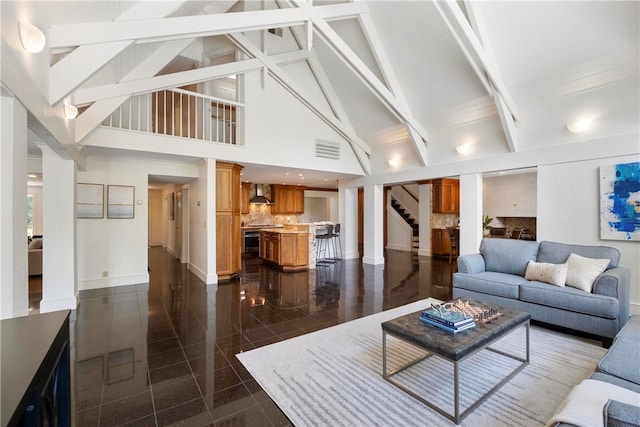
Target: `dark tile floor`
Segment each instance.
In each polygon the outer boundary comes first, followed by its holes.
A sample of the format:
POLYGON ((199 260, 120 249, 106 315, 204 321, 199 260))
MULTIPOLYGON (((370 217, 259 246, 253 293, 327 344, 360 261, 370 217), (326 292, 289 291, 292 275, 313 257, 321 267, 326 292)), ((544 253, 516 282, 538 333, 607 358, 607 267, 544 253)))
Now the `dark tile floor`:
POLYGON ((445 259, 418 257, 406 252, 388 251, 385 268, 364 266, 356 260, 340 261, 305 272, 283 273, 265 265, 258 258, 251 256, 243 258, 242 274, 237 280, 208 287, 160 247, 149 250, 150 283, 81 292, 79 306, 71 326, 74 406, 77 426, 162 426, 173 425, 196 426, 287 426, 290 422, 236 359, 235 354, 432 296, 443 299, 451 298, 451 277, 454 266, 445 259))

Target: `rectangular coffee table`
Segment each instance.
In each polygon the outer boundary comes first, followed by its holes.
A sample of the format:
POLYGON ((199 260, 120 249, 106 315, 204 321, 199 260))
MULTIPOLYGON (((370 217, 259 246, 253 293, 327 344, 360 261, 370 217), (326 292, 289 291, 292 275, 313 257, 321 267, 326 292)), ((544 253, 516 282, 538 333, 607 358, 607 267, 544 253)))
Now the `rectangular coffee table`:
POLYGON ((530 355, 529 347, 530 333, 530 314, 497 306, 474 301, 468 301, 471 305, 488 308, 496 308, 502 315, 487 323, 477 323, 476 327, 455 334, 423 323, 419 319, 420 311, 391 320, 382 323, 383 353, 383 378, 457 424, 462 420, 525 367, 529 363, 530 355), (485 349, 521 362, 514 370, 461 413, 460 404, 459 364, 475 354, 485 349), (454 414, 450 413, 411 390, 393 378, 398 373, 434 355, 452 363, 454 376, 454 414), (390 371, 387 368, 387 334, 425 351, 426 355, 411 361, 390 371), (488 347, 522 326, 526 327, 526 358, 488 347))

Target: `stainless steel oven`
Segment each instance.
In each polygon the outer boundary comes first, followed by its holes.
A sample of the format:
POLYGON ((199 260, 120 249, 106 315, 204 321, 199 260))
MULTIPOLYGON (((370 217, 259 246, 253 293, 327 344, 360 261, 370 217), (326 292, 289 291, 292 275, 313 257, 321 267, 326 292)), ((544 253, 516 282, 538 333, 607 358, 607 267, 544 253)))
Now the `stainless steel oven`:
POLYGON ((243 247, 243 253, 259 253, 259 248, 260 232, 257 230, 244 230, 243 247))

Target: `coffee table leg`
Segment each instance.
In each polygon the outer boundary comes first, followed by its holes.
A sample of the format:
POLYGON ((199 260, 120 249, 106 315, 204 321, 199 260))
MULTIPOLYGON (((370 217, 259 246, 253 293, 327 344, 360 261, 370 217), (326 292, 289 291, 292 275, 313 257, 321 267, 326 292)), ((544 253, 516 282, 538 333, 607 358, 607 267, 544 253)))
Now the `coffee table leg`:
POLYGON ((457 425, 460 421, 460 414, 459 407, 460 409, 459 394, 459 368, 458 363, 456 360, 454 363, 454 402, 455 406, 454 409, 454 414, 455 422, 457 425))
POLYGON ((384 330, 382 333, 383 353, 383 378, 387 378, 387 358, 386 337, 386 333, 384 330))

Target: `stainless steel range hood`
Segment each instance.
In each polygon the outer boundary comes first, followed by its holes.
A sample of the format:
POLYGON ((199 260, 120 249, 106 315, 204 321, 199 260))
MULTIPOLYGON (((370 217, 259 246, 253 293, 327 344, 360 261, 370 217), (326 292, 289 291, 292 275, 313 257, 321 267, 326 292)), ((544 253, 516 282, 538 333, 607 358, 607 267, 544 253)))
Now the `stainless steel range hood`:
POLYGON ((255 195, 250 201, 251 204, 266 204, 270 205, 273 204, 265 195, 265 191, 264 186, 263 184, 256 184, 255 187, 255 195))

